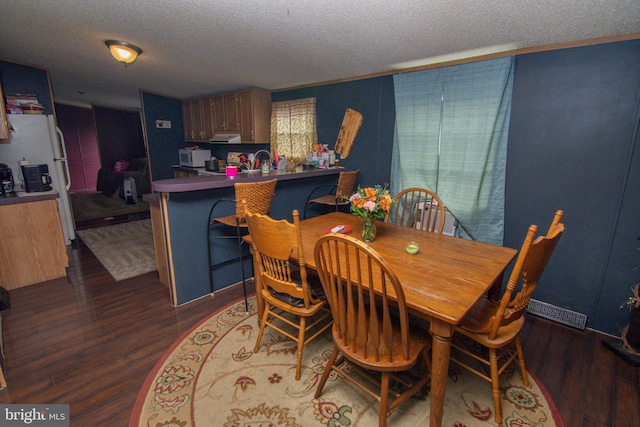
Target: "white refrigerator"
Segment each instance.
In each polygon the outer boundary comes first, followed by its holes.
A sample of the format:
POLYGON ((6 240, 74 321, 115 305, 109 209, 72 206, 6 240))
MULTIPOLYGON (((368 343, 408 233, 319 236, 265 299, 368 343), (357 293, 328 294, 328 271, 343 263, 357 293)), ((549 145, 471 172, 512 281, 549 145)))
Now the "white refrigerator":
POLYGON ((0 140, 0 163, 5 163, 12 169, 15 183, 16 191, 24 191, 24 182, 19 164, 20 160, 26 160, 33 164, 47 164, 52 182, 52 190, 59 193, 58 203, 62 226, 67 246, 76 238, 73 215, 68 191, 71 183, 63 135, 57 126, 54 115, 13 115, 7 114, 10 127, 10 135, 8 140, 0 140))

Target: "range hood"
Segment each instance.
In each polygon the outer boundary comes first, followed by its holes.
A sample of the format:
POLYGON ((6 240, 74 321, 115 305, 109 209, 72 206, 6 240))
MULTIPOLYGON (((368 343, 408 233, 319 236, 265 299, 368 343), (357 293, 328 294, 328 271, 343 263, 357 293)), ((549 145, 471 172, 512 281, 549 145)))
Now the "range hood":
POLYGON ((211 143, 232 144, 239 144, 241 143, 241 139, 240 134, 214 134, 212 138, 211 138, 209 142, 211 143))

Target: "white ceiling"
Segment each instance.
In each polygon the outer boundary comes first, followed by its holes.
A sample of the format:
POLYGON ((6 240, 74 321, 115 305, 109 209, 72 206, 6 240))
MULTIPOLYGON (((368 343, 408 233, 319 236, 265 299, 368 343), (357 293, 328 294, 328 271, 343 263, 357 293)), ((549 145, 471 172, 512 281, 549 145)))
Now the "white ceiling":
POLYGON ((140 109, 139 89, 179 98, 191 98, 256 86, 272 90, 373 74, 452 58, 476 56, 483 53, 640 32, 640 0, 259 0, 3 0, 0 5, 0 59, 48 68, 56 102, 81 103, 121 109, 140 109), (126 68, 111 57, 104 43, 107 39, 122 40, 139 46, 144 52, 135 63, 126 68))

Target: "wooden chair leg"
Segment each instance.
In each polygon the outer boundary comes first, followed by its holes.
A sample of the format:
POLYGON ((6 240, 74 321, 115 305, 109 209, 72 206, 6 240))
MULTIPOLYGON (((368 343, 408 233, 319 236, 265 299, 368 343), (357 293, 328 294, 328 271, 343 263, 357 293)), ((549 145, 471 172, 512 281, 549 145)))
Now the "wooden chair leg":
POLYGON ((303 352, 305 339, 306 317, 300 317, 299 329, 298 340, 297 357, 296 376, 296 381, 300 380, 301 374, 301 368, 303 352))
POLYGON ((502 423, 502 418, 500 397, 499 382, 498 362, 497 357, 497 351, 493 348, 489 348, 489 353, 491 376, 491 382, 493 398, 494 402, 495 414, 495 420, 498 424, 502 423))
POLYGON ((389 387, 389 377, 390 377, 388 372, 382 372, 381 385, 380 399, 379 422, 379 427, 386 427, 388 407, 389 387))
POLYGON ((519 337, 516 337, 515 343, 518 356, 518 360, 524 385, 528 387, 529 385, 528 377, 527 375, 526 368, 522 346, 519 337))
POLYGON ((266 302, 265 305, 260 323, 259 331, 254 349, 254 353, 257 353, 259 350, 260 343, 267 323, 268 313, 269 315, 270 305, 266 302))
POLYGON ((337 346, 335 346, 326 365, 324 371, 317 388, 315 393, 314 398, 319 398, 335 363, 339 352, 337 346))

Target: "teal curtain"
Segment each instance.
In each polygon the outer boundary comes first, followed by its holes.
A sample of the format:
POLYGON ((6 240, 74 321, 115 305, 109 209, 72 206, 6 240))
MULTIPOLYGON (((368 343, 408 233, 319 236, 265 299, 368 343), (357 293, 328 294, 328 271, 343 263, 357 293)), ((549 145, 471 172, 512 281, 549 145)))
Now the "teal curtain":
POLYGON ((494 244, 502 244, 504 231, 504 190, 507 144, 514 66, 514 57, 507 57, 477 62, 394 76, 396 111, 396 126, 394 138, 392 168, 390 187, 393 194, 407 187, 425 187, 437 193, 459 223, 458 229, 461 236, 494 244))

